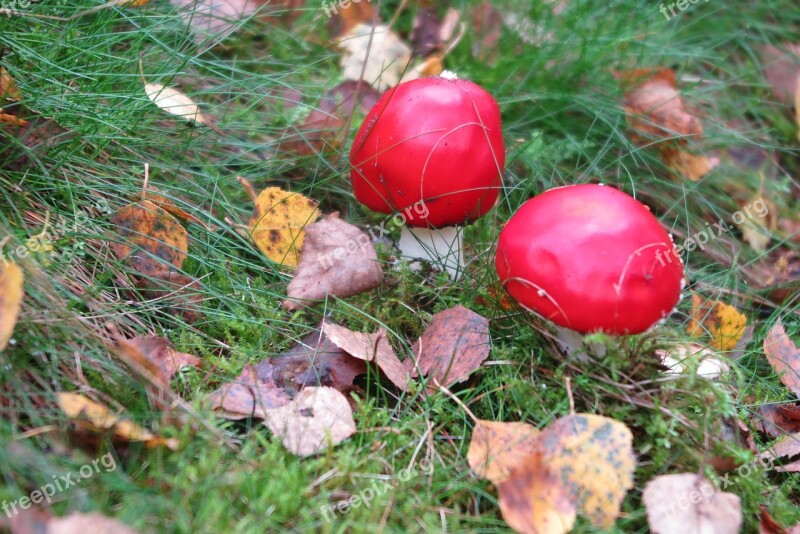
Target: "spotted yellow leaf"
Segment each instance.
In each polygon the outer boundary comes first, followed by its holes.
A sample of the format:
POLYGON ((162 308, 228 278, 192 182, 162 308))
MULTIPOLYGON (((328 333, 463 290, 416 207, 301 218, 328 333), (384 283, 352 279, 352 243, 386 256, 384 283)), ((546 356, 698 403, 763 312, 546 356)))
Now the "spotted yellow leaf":
POLYGON ((270 187, 263 190, 256 198, 254 212, 249 222, 249 231, 252 239, 263 253, 274 262, 293 267, 297 266, 301 247, 305 236, 304 227, 318 219, 320 214, 316 202, 300 194, 283 190, 277 187, 270 187))
POLYGON ((692 301, 691 319, 687 328, 687 334, 697 337, 705 333, 709 334, 712 339, 710 345, 716 349, 726 351, 734 348, 744 332, 747 321, 746 316, 730 305, 710 299, 704 299, 697 294, 693 294, 692 301))
POLYGON ((12 335, 19 314, 23 293, 23 274, 22 270, 19 266, 0 257, 0 350, 3 350, 7 345, 12 335))

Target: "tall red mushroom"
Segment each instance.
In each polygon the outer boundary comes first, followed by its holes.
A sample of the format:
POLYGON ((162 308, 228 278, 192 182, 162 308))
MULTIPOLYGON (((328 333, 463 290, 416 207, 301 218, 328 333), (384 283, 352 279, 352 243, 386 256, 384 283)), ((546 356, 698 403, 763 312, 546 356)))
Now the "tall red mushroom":
POLYGON ((370 111, 356 136, 350 155, 352 185, 356 198, 370 210, 390 214, 400 214, 404 223, 400 243, 403 255, 429 260, 442 266, 455 278, 460 273, 463 262, 461 250, 461 232, 455 227, 482 217, 495 205, 501 186, 501 177, 505 156, 499 107, 491 95, 471 81, 442 77, 433 77, 409 81, 387 91, 370 111))
POLYGON ((675 252, 672 239, 645 205, 625 193, 611 187, 593 184, 584 184, 551 189, 526 202, 511 218, 501 232, 497 245, 496 268, 504 287, 517 302, 561 326, 583 333, 598 331, 620 335, 641 333, 668 315, 678 302, 684 282, 683 262, 675 252))

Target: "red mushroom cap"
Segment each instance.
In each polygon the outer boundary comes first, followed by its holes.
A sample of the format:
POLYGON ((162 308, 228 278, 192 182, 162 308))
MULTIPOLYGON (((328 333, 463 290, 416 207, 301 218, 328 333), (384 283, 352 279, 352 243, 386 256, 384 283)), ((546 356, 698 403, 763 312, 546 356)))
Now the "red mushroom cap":
POLYGON ((499 192, 505 155, 499 107, 491 95, 477 85, 467 80, 434 77, 409 81, 387 91, 370 111, 356 136, 350 155, 352 185, 356 198, 370 210, 386 213, 404 212, 407 225, 441 227, 463 224, 485 215, 495 205, 499 192), (405 209, 417 205, 418 209, 405 209))
POLYGON ((620 335, 641 333, 669 314, 678 302, 684 279, 683 263, 675 251, 672 239, 645 205, 619 190, 602 185, 584 184, 551 189, 526 202, 511 218, 501 232, 497 246, 496 266, 499 276, 510 295, 522 305, 564 327, 584 333, 599 331, 620 335))

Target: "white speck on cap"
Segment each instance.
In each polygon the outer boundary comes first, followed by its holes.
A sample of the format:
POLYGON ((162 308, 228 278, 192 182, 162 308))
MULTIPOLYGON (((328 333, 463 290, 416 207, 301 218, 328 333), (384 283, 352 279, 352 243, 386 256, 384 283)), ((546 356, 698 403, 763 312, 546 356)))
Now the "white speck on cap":
POLYGON ((439 75, 439 77, 449 80, 453 80, 458 79, 458 77, 456 73, 452 71, 447 70, 443 70, 439 75))

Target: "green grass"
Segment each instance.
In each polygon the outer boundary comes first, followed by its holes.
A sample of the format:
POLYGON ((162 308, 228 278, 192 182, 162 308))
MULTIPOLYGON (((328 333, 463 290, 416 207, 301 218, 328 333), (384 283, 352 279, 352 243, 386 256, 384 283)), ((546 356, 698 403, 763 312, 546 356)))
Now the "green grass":
MULTIPOLYGON (((676 68, 684 100, 696 108, 706 130, 705 150, 762 148, 780 157, 780 171, 764 180, 763 191, 785 218, 796 214, 797 137, 790 115, 774 101, 755 52, 757 45, 789 41, 797 35, 800 16, 792 0, 700 2, 667 23, 655 4, 623 0, 607 2, 569 2, 558 17, 544 7, 497 1, 500 12, 528 16, 538 25, 531 45, 504 27, 493 65, 471 56, 472 31, 447 58, 446 67, 488 89, 501 105, 508 152, 504 194, 497 209, 467 230, 469 271, 459 282, 385 265, 389 283, 375 291, 294 314, 279 309, 290 276, 262 255, 225 222, 246 223, 252 207, 235 177, 244 176, 258 188, 276 184, 319 200, 323 212, 339 211, 350 223, 367 224, 382 220, 355 203, 348 181, 347 146, 305 157, 281 147, 324 92, 340 81, 337 52, 325 46, 327 18, 311 1, 291 28, 250 20, 220 48, 198 44, 166 1, 137 9, 111 8, 68 22, 24 16, 0 19, 0 64, 17 80, 32 127, 22 136, 13 128, 0 124, 0 238, 11 235, 5 254, 41 231, 46 214, 63 230, 54 244, 55 258, 41 253, 17 259, 26 270, 25 303, 12 345, 0 355, 0 500, 14 500, 110 451, 118 466, 56 496, 52 512, 101 511, 143 531, 174 532, 347 531, 506 530, 497 508, 497 489, 471 475, 465 458, 473 423, 449 398, 394 397, 370 380, 355 415, 359 433, 315 459, 296 459, 256 421, 226 422, 211 415, 204 398, 218 386, 234 379, 244 365, 285 351, 326 316, 357 330, 372 331, 385 324, 403 357, 432 314, 460 303, 491 319, 493 365, 483 367, 457 394, 481 418, 545 425, 570 412, 564 382, 570 377, 577 410, 615 417, 632 427, 639 465, 615 532, 646 532, 640 490, 655 475, 704 469, 713 453, 753 460, 738 443, 708 443, 725 416, 748 420, 761 403, 791 400, 763 357, 760 345, 771 323, 780 315, 792 336, 800 333, 795 296, 779 307, 759 305, 740 268, 760 258, 734 232, 725 238, 735 246, 736 263, 724 266, 698 250, 686 258, 692 288, 739 307, 756 327, 753 343, 723 384, 690 376, 667 385, 653 383, 658 371, 635 363, 651 360, 654 346, 684 338, 688 301, 656 337, 622 341, 599 362, 588 367, 558 356, 532 316, 499 307, 492 248, 503 222, 527 199, 553 186, 599 180, 622 188, 648 203, 661 220, 686 236, 702 230, 707 221, 729 220, 742 195, 753 195, 763 186, 757 172, 726 163, 698 183, 671 178, 654 149, 637 147, 629 139, 615 70, 661 66, 676 68), (109 252, 110 212, 136 198, 142 187, 144 162, 150 163, 150 182, 217 232, 190 223, 190 256, 183 271, 201 280, 202 319, 188 325, 171 310, 184 304, 177 295, 146 301, 131 281, 135 274, 109 252), (181 350, 202 356, 206 367, 181 371, 171 385, 216 432, 190 417, 182 427, 166 423, 148 404, 145 388, 105 347, 113 333, 165 335, 181 350), (178 452, 73 437, 54 400, 58 392, 78 390, 92 394, 144 425, 181 440, 178 452), (139 70, 139 58, 146 81, 180 87, 214 117, 224 134, 171 119, 146 99, 139 70), (387 489, 371 503, 326 521, 324 508, 375 484, 387 489), (286 89, 299 91, 304 104, 297 108, 273 94, 286 89), (396 477, 406 467, 419 473, 403 483, 396 477), (632 390, 646 403, 636 406, 625 399, 632 390), (423 473, 422 459, 434 467, 423 473)), ((742 498, 747 532, 756 531, 759 504, 766 506, 783 525, 800 523, 798 478, 761 470, 728 488, 742 498)), ((66 17, 99 4, 83 0, 34 4, 30 13, 66 17)), ((396 30, 410 30, 414 7, 397 18, 396 30)), ((390 1, 380 8, 386 21, 400 2, 390 1)), ((769 246, 797 249, 776 237, 769 246)), ((581 518, 575 531, 595 531, 581 518)), ((720 239, 710 249, 730 252, 720 239)))

